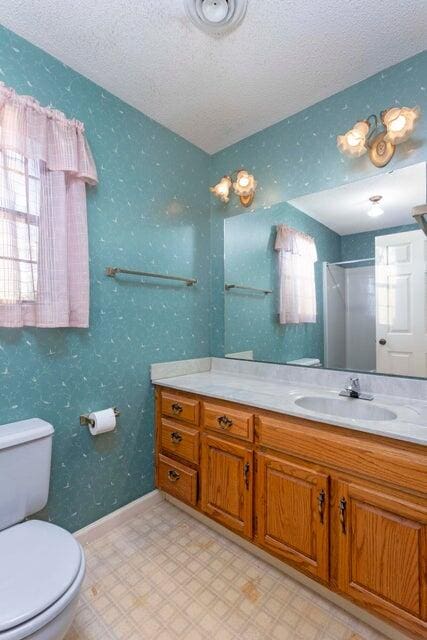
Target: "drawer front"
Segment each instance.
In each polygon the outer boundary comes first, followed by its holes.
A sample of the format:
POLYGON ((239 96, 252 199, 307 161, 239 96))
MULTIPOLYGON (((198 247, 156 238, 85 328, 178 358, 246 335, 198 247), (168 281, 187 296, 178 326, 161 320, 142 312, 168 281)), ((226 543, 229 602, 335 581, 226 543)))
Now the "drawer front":
POLYGON ((177 498, 195 506, 197 500, 197 471, 189 468, 161 454, 158 459, 158 480, 159 488, 169 493, 177 498))
POLYGON ((318 425, 309 423, 301 419, 283 416, 283 420, 260 415, 258 422, 259 445, 279 451, 334 469, 342 470, 389 484, 399 489, 406 489, 426 493, 427 489, 426 456, 424 452, 413 452, 387 442, 382 443, 345 433, 345 428, 341 433, 325 424, 323 429, 318 425))
POLYGON ((161 422, 161 449, 166 452, 174 454, 195 464, 199 463, 199 432, 195 429, 167 419, 163 418, 161 422))
POLYGON ((253 414, 242 410, 232 409, 224 405, 204 402, 203 407, 203 424, 208 429, 235 437, 246 441, 253 442, 254 432, 254 418, 253 414))
POLYGON ((197 425, 199 424, 199 401, 176 394, 165 392, 161 392, 161 404, 162 414, 168 416, 173 417, 176 419, 183 420, 192 424, 197 425))

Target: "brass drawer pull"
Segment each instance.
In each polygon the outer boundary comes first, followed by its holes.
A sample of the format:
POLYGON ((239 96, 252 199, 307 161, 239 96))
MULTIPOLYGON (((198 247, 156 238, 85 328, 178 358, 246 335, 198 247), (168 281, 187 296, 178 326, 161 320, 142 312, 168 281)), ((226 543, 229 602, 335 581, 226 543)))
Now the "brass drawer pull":
POLYGON ((173 469, 168 471, 168 477, 169 481, 174 482, 178 481, 180 478, 180 474, 175 470, 173 469))
POLYGON ((345 534, 346 532, 346 510, 347 502, 345 498, 344 497, 340 499, 339 506, 339 515, 342 533, 345 534))
POLYGON ((217 420, 218 423, 221 428, 226 429, 230 428, 233 425, 233 421, 225 415, 218 417, 217 420))
POLYGON ((249 487, 249 479, 250 467, 249 463, 245 463, 244 468, 244 477, 245 487, 248 491, 249 487))
POLYGON ((317 497, 319 515, 321 524, 325 523, 324 522, 324 516, 325 496, 325 491, 322 489, 319 494, 318 499, 317 497))
POLYGON ((176 415, 182 413, 183 409, 182 405, 181 405, 178 403, 173 403, 171 406, 172 412, 176 415))
POLYGON ((171 439, 173 443, 178 444, 183 440, 182 435, 178 432, 172 432, 170 435, 171 439))

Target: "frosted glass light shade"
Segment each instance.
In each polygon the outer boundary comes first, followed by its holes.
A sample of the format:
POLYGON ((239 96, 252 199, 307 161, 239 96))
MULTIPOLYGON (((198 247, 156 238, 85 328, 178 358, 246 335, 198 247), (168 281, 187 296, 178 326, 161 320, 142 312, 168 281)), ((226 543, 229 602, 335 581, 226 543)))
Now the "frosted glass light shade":
POLYGON ((343 135, 337 135, 337 146, 341 152, 352 157, 360 157, 367 151, 366 142, 367 135, 369 131, 369 124, 365 121, 358 121, 353 127, 353 128, 343 135))
POLYGON ((420 116, 421 111, 419 107, 409 108, 403 107, 401 108, 392 108, 387 110, 383 115, 383 122, 387 132, 385 138, 385 140, 395 145, 406 141, 410 136, 414 130, 416 122, 420 116))
POLYGON ((379 203, 382 199, 382 196, 371 196, 373 197, 369 198, 371 205, 367 212, 367 215, 372 218, 375 218, 380 216, 384 214, 384 210, 381 207, 379 203))
POLYGON ((229 202, 229 194, 232 183, 230 176, 224 176, 216 185, 210 187, 210 191, 223 202, 225 203, 229 202))
POLYGON ((378 203, 375 203, 368 209, 367 214, 369 217, 374 218, 378 217, 384 214, 384 211, 378 203))
POLYGON ((233 189, 237 196, 248 196, 252 195, 255 191, 256 187, 256 182, 254 176, 250 174, 244 170, 240 170, 237 175, 236 180, 233 184, 233 189))

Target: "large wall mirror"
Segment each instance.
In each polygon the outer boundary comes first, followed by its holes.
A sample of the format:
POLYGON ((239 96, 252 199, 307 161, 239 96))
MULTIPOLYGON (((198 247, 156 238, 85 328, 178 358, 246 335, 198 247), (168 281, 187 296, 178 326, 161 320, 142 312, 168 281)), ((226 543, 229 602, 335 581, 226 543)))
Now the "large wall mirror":
POLYGON ((261 210, 228 218, 224 221, 225 297, 225 357, 405 376, 427 377, 427 237, 412 215, 412 209, 426 202, 426 163, 420 163, 336 188, 308 195, 261 210))

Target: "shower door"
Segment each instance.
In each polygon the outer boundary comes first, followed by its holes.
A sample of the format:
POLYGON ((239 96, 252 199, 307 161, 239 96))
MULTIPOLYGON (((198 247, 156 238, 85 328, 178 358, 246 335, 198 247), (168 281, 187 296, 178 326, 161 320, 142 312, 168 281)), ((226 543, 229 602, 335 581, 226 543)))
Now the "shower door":
POLYGON ((427 377, 427 302, 426 298, 427 282, 426 272, 427 266, 427 241, 421 230, 412 231, 376 237, 376 349, 377 371, 383 373, 427 377))

